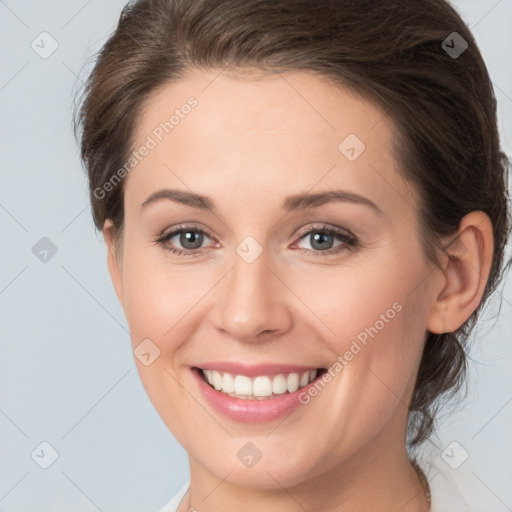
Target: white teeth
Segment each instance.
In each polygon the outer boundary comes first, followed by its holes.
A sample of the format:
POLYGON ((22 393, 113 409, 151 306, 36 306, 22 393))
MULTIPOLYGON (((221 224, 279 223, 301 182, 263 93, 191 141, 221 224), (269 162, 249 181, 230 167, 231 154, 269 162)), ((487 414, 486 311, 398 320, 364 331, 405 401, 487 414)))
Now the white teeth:
POLYGON ((215 371, 212 372, 213 384, 216 390, 221 390, 222 388, 222 377, 219 372, 215 371))
POLYGON ((222 388, 224 392, 229 393, 233 393, 234 391, 234 380, 232 375, 228 373, 224 373, 223 379, 222 382, 222 388))
POLYGON ((272 390, 274 394, 284 394, 287 390, 286 379, 284 375, 282 374, 278 374, 280 375, 275 376, 272 382, 272 390))
POLYGON ((299 386, 302 387, 306 386, 309 382, 309 371, 305 372, 304 372, 300 378, 299 386))
POLYGON ((299 389, 299 381, 300 377, 298 373, 292 373, 288 375, 287 380, 287 389, 291 394, 299 389))
POLYGON ((283 394, 287 392, 292 393, 312 382, 317 376, 317 370, 313 369, 300 373, 279 374, 272 377, 264 375, 258 376, 253 379, 247 376, 241 375, 233 375, 226 372, 222 373, 215 370, 203 370, 206 379, 217 391, 221 391, 232 396, 243 398, 261 398, 274 396, 283 394))
POLYGON ((234 380, 234 393, 242 395, 253 395, 252 383, 251 379, 247 376, 237 375, 234 380))
POLYGON ((254 379, 253 388, 253 394, 256 396, 268 396, 272 395, 273 390, 273 386, 272 381, 268 376, 259 376, 254 379))

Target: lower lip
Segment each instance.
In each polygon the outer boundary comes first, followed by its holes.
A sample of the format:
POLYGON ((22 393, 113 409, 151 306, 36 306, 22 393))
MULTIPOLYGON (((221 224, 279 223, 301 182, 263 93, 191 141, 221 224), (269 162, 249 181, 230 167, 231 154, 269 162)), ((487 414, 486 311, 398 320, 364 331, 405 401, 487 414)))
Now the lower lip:
POLYGON ((192 372, 198 384, 200 390, 206 399, 215 410, 231 419, 244 423, 253 423, 266 422, 278 419, 289 414, 295 409, 302 404, 299 400, 301 393, 307 392, 309 387, 315 384, 316 379, 306 386, 292 393, 286 393, 274 398, 249 400, 232 397, 211 387, 204 379, 200 370, 192 368, 192 372))

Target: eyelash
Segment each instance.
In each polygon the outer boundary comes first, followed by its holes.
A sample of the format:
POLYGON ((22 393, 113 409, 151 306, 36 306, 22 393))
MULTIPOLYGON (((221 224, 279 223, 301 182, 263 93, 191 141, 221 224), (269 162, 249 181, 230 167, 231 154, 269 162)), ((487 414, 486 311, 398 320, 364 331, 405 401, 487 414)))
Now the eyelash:
MULTIPOLYGON (((302 253, 307 253, 318 257, 336 254, 346 250, 352 251, 358 247, 358 242, 355 236, 344 230, 328 226, 324 224, 312 227, 297 234, 297 241, 301 240, 307 236, 316 233, 321 233, 333 236, 343 243, 330 249, 322 251, 311 249, 297 249, 302 253)), ((180 225, 170 232, 158 235, 160 236, 154 241, 176 256, 196 257, 203 254, 204 250, 199 249, 189 250, 172 248, 167 245, 170 239, 179 234, 187 232, 193 232, 205 235, 209 238, 213 238, 207 231, 193 226, 180 225)))

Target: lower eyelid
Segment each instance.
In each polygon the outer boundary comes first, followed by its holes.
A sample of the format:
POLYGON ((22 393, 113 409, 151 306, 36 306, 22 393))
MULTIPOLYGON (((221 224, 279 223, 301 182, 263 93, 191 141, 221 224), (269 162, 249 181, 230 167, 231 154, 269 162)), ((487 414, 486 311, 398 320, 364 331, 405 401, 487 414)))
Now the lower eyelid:
MULTIPOLYGON (((331 228, 323 227, 315 227, 300 235, 298 235, 292 245, 295 245, 309 236, 314 233, 323 232, 331 235, 341 243, 336 246, 322 251, 320 250, 310 249, 298 247, 299 251, 313 254, 316 256, 335 254, 342 251, 353 248, 357 245, 357 239, 349 234, 340 232, 331 228)), ((204 230, 200 228, 190 227, 183 226, 175 229, 166 234, 161 235, 157 238, 156 242, 163 246, 165 250, 178 256, 198 256, 204 253, 210 247, 202 247, 194 249, 188 249, 175 246, 171 247, 168 246, 170 240, 181 233, 189 231, 200 233, 205 237, 211 240, 214 246, 219 244, 214 237, 204 230)))

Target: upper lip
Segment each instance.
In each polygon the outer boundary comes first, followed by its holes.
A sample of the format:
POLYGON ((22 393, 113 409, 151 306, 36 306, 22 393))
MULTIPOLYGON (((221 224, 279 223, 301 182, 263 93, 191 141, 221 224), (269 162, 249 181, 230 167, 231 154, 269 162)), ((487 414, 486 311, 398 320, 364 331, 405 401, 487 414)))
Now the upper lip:
POLYGON ((218 362, 204 362, 206 363, 196 365, 196 367, 205 370, 215 370, 221 372, 226 372, 235 375, 242 375, 252 377, 267 375, 272 375, 292 373, 300 373, 309 370, 319 369, 321 367, 317 367, 302 365, 297 365, 270 363, 263 363, 251 365, 236 362, 224 361, 218 362))

